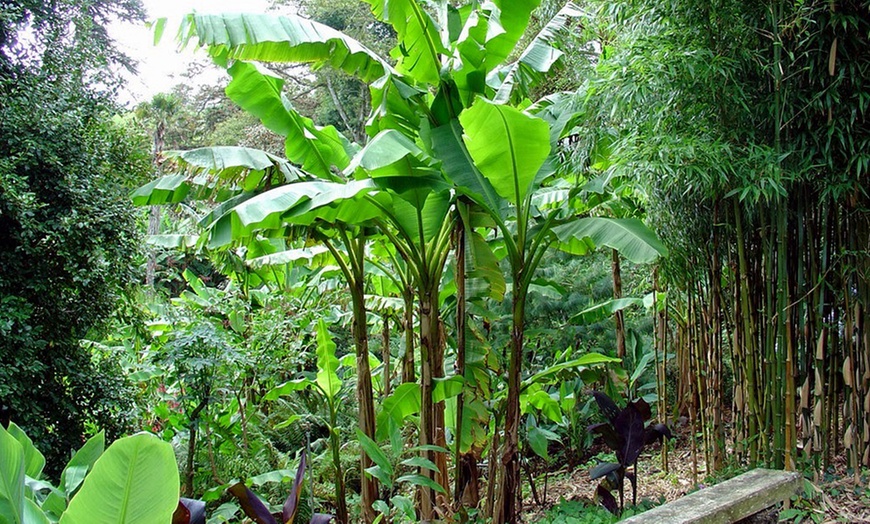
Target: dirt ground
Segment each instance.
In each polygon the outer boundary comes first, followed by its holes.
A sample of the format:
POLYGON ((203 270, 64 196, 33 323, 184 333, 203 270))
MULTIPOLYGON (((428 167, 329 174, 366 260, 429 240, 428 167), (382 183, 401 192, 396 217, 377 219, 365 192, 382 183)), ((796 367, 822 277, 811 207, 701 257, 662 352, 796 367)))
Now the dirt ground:
MULTIPOLYGON (((870 491, 866 470, 863 478, 847 477, 845 464, 836 464, 834 472, 826 480, 806 486, 813 492, 812 497, 797 501, 793 507, 800 512, 801 522, 832 523, 870 523, 870 491)), ((669 448, 667 469, 663 465, 660 447, 656 446, 645 450, 639 462, 638 502, 646 498, 652 501, 672 501, 694 490, 696 485, 703 488, 706 474, 703 456, 699 449, 697 459, 693 460, 691 446, 682 438, 669 448)), ((593 504, 594 494, 598 481, 590 481, 588 471, 595 463, 594 459, 570 471, 567 467, 536 476, 536 488, 541 505, 536 504, 530 493, 524 501, 524 521, 530 523, 538 521, 546 510, 563 499, 569 501, 581 501, 593 504)), ((787 522, 798 522, 797 517, 780 520, 787 522)), ((630 486, 627 482, 626 496, 630 498, 630 486)))

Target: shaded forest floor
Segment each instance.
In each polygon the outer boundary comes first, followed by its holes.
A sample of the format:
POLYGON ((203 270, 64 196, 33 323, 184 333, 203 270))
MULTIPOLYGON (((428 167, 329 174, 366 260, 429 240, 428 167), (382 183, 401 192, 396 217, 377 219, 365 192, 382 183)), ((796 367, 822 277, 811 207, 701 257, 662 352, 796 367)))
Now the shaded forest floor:
MULTIPOLYGON (((850 523, 870 523, 870 471, 865 469, 857 479, 847 472, 845 460, 835 462, 833 470, 817 483, 805 482, 805 489, 809 492, 791 504, 792 511, 782 511, 781 522, 850 523)), ((691 492, 722 481, 742 473, 742 469, 726 469, 711 478, 707 476, 702 451, 698 449, 697 462, 694 461, 691 446, 686 434, 682 434, 668 451, 668 468, 663 468, 661 450, 659 446, 645 450, 639 461, 638 503, 647 500, 656 505, 675 500, 691 492)), ((536 477, 536 489, 541 505, 537 504, 530 493, 525 493, 523 518, 526 523, 537 522, 550 509, 562 500, 594 505, 594 494, 599 481, 589 479, 589 470, 597 462, 593 454, 589 461, 571 470, 566 466, 536 477)), ((631 485, 626 481, 626 507, 631 503, 631 485)))

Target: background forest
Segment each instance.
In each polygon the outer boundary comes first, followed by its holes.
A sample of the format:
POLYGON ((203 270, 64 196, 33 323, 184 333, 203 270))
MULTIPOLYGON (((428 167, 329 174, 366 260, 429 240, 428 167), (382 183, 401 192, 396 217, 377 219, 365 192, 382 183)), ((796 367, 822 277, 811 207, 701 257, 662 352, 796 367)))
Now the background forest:
MULTIPOLYGON (((422 520, 516 522, 525 520, 607 522, 649 507, 627 496, 655 480, 677 484, 671 463, 686 464, 693 484, 716 481, 757 466, 801 471, 816 486, 831 486, 860 509, 808 495, 782 518, 855 520, 869 517, 870 413, 870 1, 505 0, 480 3, 366 0, 275 0, 269 14, 188 16, 178 31, 179 46, 210 58, 187 72, 190 80, 133 108, 120 107, 121 69, 135 69, 135 58, 117 51, 105 28, 112 19, 142 24, 146 16, 138 0, 77 2, 7 2, 0 5, 0 304, 0 479, 0 522, 75 522, 95 500, 87 479, 112 477, 96 457, 117 458, 125 445, 168 461, 167 506, 142 518, 184 509, 188 522, 267 522, 288 495, 281 521, 398 522, 422 520), (548 485, 588 483, 590 499, 582 508, 555 502, 548 485), (631 418, 645 437, 626 450, 618 415, 631 418), (219 85, 195 84, 204 67, 227 70, 219 85)), ((155 38, 171 38, 177 29, 155 20, 155 38)))

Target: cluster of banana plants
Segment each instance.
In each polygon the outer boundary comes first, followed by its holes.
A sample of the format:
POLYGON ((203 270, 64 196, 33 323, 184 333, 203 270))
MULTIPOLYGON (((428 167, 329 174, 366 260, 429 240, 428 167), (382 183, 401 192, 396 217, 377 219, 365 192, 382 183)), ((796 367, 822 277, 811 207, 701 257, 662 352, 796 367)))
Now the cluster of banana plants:
MULTIPOLYGON (((399 43, 389 59, 380 57, 355 40, 331 28, 300 17, 259 15, 188 15, 180 31, 182 43, 197 42, 232 76, 225 93, 285 141, 286 159, 248 148, 212 148, 167 154, 178 172, 154 181, 134 193, 133 200, 140 205, 175 203, 194 198, 210 198, 217 204, 202 220, 198 245, 215 251, 271 242, 297 249, 314 243, 324 247, 341 271, 351 298, 360 435, 376 442, 378 435, 367 322, 367 281, 377 265, 393 276, 404 300, 407 338, 402 382, 381 405, 382 414, 397 394, 415 395, 420 476, 417 512, 427 521, 449 507, 448 434, 452 433, 457 450, 455 483, 464 485, 460 454, 481 448, 463 440, 470 430, 464 409, 483 404, 465 403, 465 384, 475 382, 465 361, 465 325, 456 332, 455 377, 446 377, 443 302, 447 261, 455 260, 454 279, 457 319, 464 310, 466 281, 489 298, 501 300, 510 289, 511 334, 504 394, 489 405, 496 416, 484 431, 493 463, 486 513, 496 522, 516 522, 517 514, 525 311, 530 288, 544 253, 552 246, 578 255, 606 245, 636 263, 650 263, 666 250, 640 220, 591 216, 578 188, 558 166, 559 144, 574 132, 568 96, 556 95, 532 102, 533 89, 560 60, 559 38, 584 16, 581 10, 570 2, 536 35, 523 39, 538 0, 474 2, 458 8, 447 2, 368 0, 375 18, 393 27, 399 43), (336 68, 368 84, 372 110, 366 125, 366 143, 353 143, 331 126, 321 127, 295 110, 282 91, 283 82, 257 63, 304 63, 336 68), (449 384, 456 384, 456 413, 444 416, 449 384), (417 366, 413 345, 418 336, 420 360, 417 366)), ((366 474, 361 485, 363 519, 375 521, 379 475, 366 474)), ((360 470, 371 473, 377 464, 363 446, 360 470)), ((384 423, 403 419, 393 410, 384 423)))

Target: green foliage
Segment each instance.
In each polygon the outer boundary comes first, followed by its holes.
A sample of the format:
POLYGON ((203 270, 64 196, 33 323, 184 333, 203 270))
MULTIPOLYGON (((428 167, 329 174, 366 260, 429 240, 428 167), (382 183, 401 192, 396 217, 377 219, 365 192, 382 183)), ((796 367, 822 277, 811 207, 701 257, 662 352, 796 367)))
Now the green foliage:
POLYGON ((547 511, 541 519, 537 521, 546 524, 609 524, 617 522, 622 519, 639 514, 655 506, 652 502, 644 500, 637 507, 626 509, 619 518, 602 507, 597 505, 591 505, 583 501, 567 501, 563 499, 547 511))
POLYGON ((179 483, 174 454, 170 446, 151 435, 143 433, 120 439, 112 444, 96 462, 78 492, 70 501, 68 509, 61 515, 60 522, 64 524, 87 523, 99 524, 120 523, 148 523, 157 520, 168 521, 176 508, 179 483))
POLYGON ((120 2, 101 0, 72 1, 14 0, 0 5, 0 75, 4 74, 7 66, 14 67, 36 63, 47 71, 53 71, 57 78, 65 76, 81 81, 85 75, 109 63, 132 68, 133 62, 119 50, 107 32, 107 25, 114 19, 130 22, 138 22, 144 19, 144 10, 140 0, 127 0, 120 2), (28 35, 22 39, 22 33, 28 35))
POLYGON ((104 438, 102 433, 88 441, 66 465, 59 488, 42 479, 42 466, 45 462, 28 437, 13 423, 6 429, 0 427, 0 450, 4 459, 0 465, 0 521, 12 523, 93 523, 97 524, 154 522, 155 517, 164 522, 169 522, 178 503, 178 474, 172 447, 151 435, 143 433, 117 440, 103 453, 104 438))
POLYGON ((563 499, 552 508, 548 510, 538 522, 545 524, 609 524, 617 522, 620 519, 602 507, 595 505, 589 505, 579 501, 567 501, 563 499))

